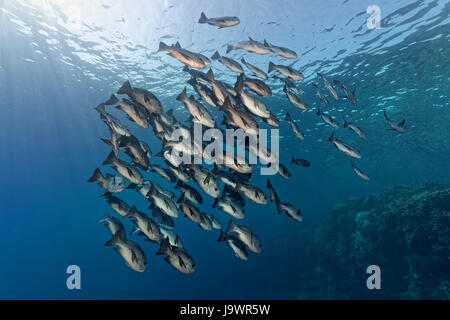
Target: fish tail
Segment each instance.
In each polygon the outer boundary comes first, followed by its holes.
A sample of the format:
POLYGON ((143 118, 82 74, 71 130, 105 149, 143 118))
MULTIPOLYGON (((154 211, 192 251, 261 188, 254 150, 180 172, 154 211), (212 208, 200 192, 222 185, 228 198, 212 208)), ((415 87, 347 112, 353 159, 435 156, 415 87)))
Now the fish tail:
POLYGON ((220 242, 225 241, 227 237, 227 235, 221 230, 220 229, 220 234, 218 240, 216 241, 220 242))
POLYGON ((106 192, 98 197, 103 198, 104 198, 108 199, 112 197, 112 194, 110 192, 106 192))
POLYGON ((228 44, 227 47, 226 53, 228 53, 234 49, 234 46, 232 44, 228 44))
POLYGON ((274 194, 276 195, 275 197, 275 201, 277 209, 278 214, 281 214, 282 210, 282 206, 281 202, 278 197, 278 195, 274 194))
POLYGON ((118 232, 118 233, 113 234, 111 239, 106 242, 105 242, 104 246, 113 246, 117 245, 123 240, 124 236, 122 233, 118 232))
POLYGON ((113 163, 116 158, 114 152, 111 152, 102 164, 104 165, 111 164, 113 163))
POLYGON ((161 244, 160 248, 159 249, 156 254, 157 255, 163 255, 167 254, 168 255, 171 251, 171 247, 168 236, 166 237, 161 244))
POLYGON ((186 91, 187 90, 185 86, 183 90, 177 97, 176 100, 180 101, 184 101, 182 100, 186 99, 187 96, 186 91))
POLYGON ((214 74, 211 68, 206 74, 204 78, 205 78, 205 80, 211 83, 214 82, 214 74))
POLYGON ((99 168, 96 168, 94 172, 90 178, 89 177, 88 182, 95 182, 103 178, 103 176, 99 168))
POLYGON ((117 92, 117 94, 125 94, 130 95, 132 92, 132 88, 130 83, 127 79, 127 81, 125 81, 121 87, 117 92))
POLYGON ((214 202, 212 206, 212 208, 216 208, 218 205, 219 198, 215 198, 214 202))
POLYGON ((333 142, 334 140, 334 132, 332 132, 330 138, 329 136, 328 141, 333 142))
POLYGON ((203 13, 205 12, 201 12, 201 15, 198 21, 198 23, 199 23, 203 24, 207 22, 208 19, 207 18, 205 14, 203 13))
POLYGON ((185 72, 189 72, 190 71, 189 67, 185 65, 182 70, 185 72))
POLYGON ((268 70, 268 74, 269 73, 274 70, 275 64, 271 62, 269 62, 268 70))
POLYGON ((169 49, 169 46, 163 42, 161 42, 160 41, 159 46, 158 52, 167 50, 168 47, 169 49))
POLYGON ((211 60, 212 59, 216 60, 220 58, 220 53, 219 55, 218 51, 214 51, 216 52, 211 56, 211 60))
POLYGON ((288 111, 286 114, 285 120, 288 121, 292 121, 292 119, 288 111))
POLYGON ((93 108, 96 110, 101 114, 104 112, 105 112, 104 103, 99 104, 97 107, 93 108))
POLYGON ((109 213, 105 213, 104 216, 97 222, 100 223, 107 222, 110 218, 110 217, 109 213))
POLYGON ((113 94, 112 94, 108 100, 103 103, 106 105, 113 105, 118 103, 119 101, 117 97, 113 94))

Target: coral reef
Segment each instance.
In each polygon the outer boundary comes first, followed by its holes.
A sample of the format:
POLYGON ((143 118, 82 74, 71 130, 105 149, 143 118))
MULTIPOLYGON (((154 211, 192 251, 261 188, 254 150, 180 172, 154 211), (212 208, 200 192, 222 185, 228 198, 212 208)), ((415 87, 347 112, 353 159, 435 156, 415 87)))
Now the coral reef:
POLYGON ((360 199, 351 199, 334 207, 325 217, 308 245, 303 257, 299 257, 311 270, 301 273, 299 299, 327 298, 332 299, 450 299, 450 187, 431 184, 427 184, 420 188, 396 187, 385 192, 371 195, 360 199), (370 275, 365 273, 368 265, 378 265, 381 270, 381 290, 369 290, 366 286, 366 280, 370 275))

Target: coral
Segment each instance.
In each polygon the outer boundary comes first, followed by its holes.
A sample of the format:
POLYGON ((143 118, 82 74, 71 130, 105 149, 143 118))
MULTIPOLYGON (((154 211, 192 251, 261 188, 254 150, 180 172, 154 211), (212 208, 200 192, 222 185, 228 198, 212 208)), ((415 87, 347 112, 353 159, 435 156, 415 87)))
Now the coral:
POLYGON ((304 299, 328 298, 333 299, 450 299, 450 187, 428 184, 420 188, 397 187, 382 193, 375 194, 359 199, 351 199, 334 207, 326 216, 317 229, 304 254, 301 261, 309 261, 308 268, 301 277, 301 287, 299 298, 304 299), (381 268, 381 290, 368 290, 366 286, 366 268, 373 264, 381 268))

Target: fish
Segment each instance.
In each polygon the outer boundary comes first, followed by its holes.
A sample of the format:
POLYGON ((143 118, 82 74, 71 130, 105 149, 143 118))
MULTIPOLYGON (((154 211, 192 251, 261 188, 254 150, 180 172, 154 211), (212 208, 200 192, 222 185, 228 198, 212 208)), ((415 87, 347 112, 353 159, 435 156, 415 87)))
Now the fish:
POLYGON ((353 91, 351 91, 343 84, 337 80, 333 80, 334 84, 341 86, 344 90, 346 94, 346 98, 354 105, 357 105, 357 103, 355 95, 356 88, 355 87, 353 91))
POLYGON ((333 131, 331 135, 328 139, 328 141, 332 142, 336 147, 338 149, 346 154, 346 155, 359 159, 362 157, 360 152, 355 148, 338 139, 334 137, 334 133, 333 131))
POLYGON ((323 81, 325 85, 329 92, 335 100, 339 100, 339 95, 338 97, 337 93, 334 88, 322 74, 318 73, 317 74, 323 81))
POLYGON ((176 204, 173 199, 172 199, 166 195, 156 190, 152 183, 147 194, 148 199, 158 208, 165 214, 166 214, 171 217, 176 218, 178 217, 178 208, 176 204))
POLYGON ((250 39, 246 41, 242 41, 234 44, 228 44, 227 47, 226 53, 228 53, 233 50, 240 49, 245 50, 252 53, 265 55, 270 53, 270 50, 267 48, 260 42, 254 40, 250 37, 247 38, 250 39))
POLYGON ((166 45, 164 42, 160 42, 158 52, 163 51, 168 51, 170 56, 171 56, 186 65, 193 68, 202 69, 210 65, 211 61, 205 56, 201 54, 192 52, 188 50, 182 48, 178 41, 175 45, 171 46, 166 45))
POLYGON ((118 218, 109 216, 109 213, 105 213, 105 215, 97 222, 101 223, 105 223, 104 225, 109 229, 112 235, 118 234, 124 236, 125 236, 125 231, 124 227, 122 223, 118 218))
POLYGON ((243 89, 244 82, 242 77, 238 77, 236 82, 235 87, 240 99, 245 107, 253 114, 257 116, 262 118, 266 118, 270 117, 270 110, 265 106, 263 102, 258 99, 253 95, 243 89))
POLYGON ((214 119, 205 107, 192 96, 188 97, 186 93, 186 87, 184 87, 182 93, 178 95, 176 99, 179 101, 182 101, 186 108, 190 113, 195 120, 208 127, 213 128, 216 126, 214 119))
POLYGON ((239 181, 239 177, 237 177, 235 173, 228 171, 219 171, 218 167, 217 167, 216 163, 214 163, 214 167, 212 171, 212 174, 219 177, 217 178, 222 181, 226 185, 228 185, 234 188, 236 187, 236 183, 239 181))
POLYGON ((214 198, 218 197, 220 193, 220 186, 218 181, 216 177, 207 169, 199 165, 189 164, 187 166, 192 174, 192 176, 197 183, 200 187, 202 189, 209 195, 214 198))
POLYGON ((134 219, 131 221, 135 224, 135 228, 132 233, 137 229, 139 229, 139 235, 143 235, 150 241, 155 242, 159 244, 162 240, 163 236, 158 225, 149 217, 143 213, 138 211, 134 204, 130 209, 129 216, 134 219))
POLYGON ((128 217, 130 208, 128 204, 124 201, 119 198, 114 196, 111 193, 107 192, 100 197, 105 198, 109 206, 118 214, 123 217, 128 217))
POLYGON ((366 135, 362 129, 356 125, 348 122, 344 119, 344 128, 348 128, 350 129, 354 132, 362 139, 366 139, 366 135))
POLYGON ((119 135, 128 136, 131 134, 128 128, 124 125, 116 118, 110 114, 105 111, 105 104, 103 103, 94 108, 99 112, 101 118, 110 129, 115 133, 119 135))
POLYGON ((222 153, 218 153, 217 156, 217 161, 227 167, 234 171, 245 174, 250 174, 253 170, 253 166, 248 163, 247 162, 245 157, 241 155, 235 154, 234 152, 224 151, 222 153))
POLYGON ((244 243, 236 237, 232 235, 227 235, 222 231, 220 231, 220 235, 218 240, 216 240, 220 242, 223 241, 233 250, 234 254, 236 257, 245 261, 248 260, 248 252, 244 243))
POLYGON ((317 115, 321 117, 324 122, 334 128, 339 128, 339 123, 330 116, 327 114, 321 112, 320 109, 321 108, 318 108, 317 115))
POLYGON ((303 220, 302 214, 300 209, 296 209, 292 204, 288 203, 283 203, 278 199, 277 198, 276 205, 278 214, 280 214, 285 211, 286 215, 299 222, 302 222, 303 220))
POLYGON ((159 225, 169 229, 173 229, 175 226, 174 220, 169 216, 164 213, 158 208, 155 206, 149 208, 153 209, 152 210, 152 217, 156 219, 156 221, 159 225))
POLYGON ((231 233, 236 233, 235 237, 244 243, 248 248, 250 250, 255 253, 260 253, 261 251, 261 243, 254 232, 249 228, 245 226, 235 224, 231 219, 225 233, 223 233, 227 236, 231 233))
POLYGON ((173 175, 180 180, 187 183, 191 180, 191 175, 190 177, 189 173, 186 168, 182 165, 181 164, 177 167, 173 166, 168 160, 165 160, 165 162, 167 166, 168 169, 172 171, 173 175))
POLYGON ((240 204, 234 199, 230 196, 223 196, 220 198, 216 198, 212 206, 212 208, 218 208, 223 211, 227 213, 233 217, 237 219, 242 219, 245 217, 244 208, 240 206, 240 204))
POLYGON ((144 180, 144 179, 140 171, 133 166, 126 162, 117 158, 116 157, 112 151, 103 163, 103 165, 112 164, 113 164, 113 169, 124 177, 129 181, 134 184, 142 184, 144 180))
POLYGON ((232 96, 233 95, 230 95, 225 86, 224 83, 215 80, 213 72, 211 68, 207 73, 205 77, 205 78, 212 86, 212 90, 218 102, 219 106, 223 104, 227 96, 230 100, 235 106, 236 102, 232 96))
POLYGON ((180 197, 177 201, 180 205, 181 212, 182 211, 185 215, 185 217, 187 217, 193 222, 200 225, 202 221, 201 213, 200 212, 198 208, 192 204, 189 200, 185 200, 183 192, 180 197))
POLYGON ((244 196, 256 203, 262 204, 266 204, 267 202, 267 196, 258 187, 240 182, 237 182, 235 190, 240 191, 241 191, 244 196))
POLYGON ((310 162, 304 159, 295 159, 292 155, 291 157, 291 164, 294 164, 305 167, 309 167, 311 166, 310 162))
POLYGON ((159 255, 166 255, 165 261, 171 265, 180 272, 186 274, 191 274, 195 272, 195 262, 189 254, 184 248, 177 247, 171 245, 168 238, 163 240, 163 241, 159 249, 156 254, 159 255))
POLYGON ((162 177, 170 182, 175 182, 177 179, 173 173, 168 169, 167 168, 160 165, 154 165, 154 164, 149 166, 149 171, 159 174, 162 177))
POLYGON ((167 230, 163 228, 161 228, 161 232, 164 238, 164 239, 168 239, 170 245, 175 247, 184 248, 183 244, 178 234, 175 232, 171 230, 167 230))
POLYGON ((221 229, 221 225, 220 221, 217 220, 214 216, 210 214, 206 214, 210 220, 212 225, 213 229, 221 229))
POLYGON ((204 72, 197 70, 189 68, 186 64, 182 69, 185 73, 186 72, 193 78, 197 81, 199 81, 205 83, 205 84, 209 83, 205 78, 206 74, 204 72))
POLYGON ((279 163, 278 164, 278 168, 277 172, 281 175, 280 176, 286 179, 290 179, 291 178, 291 174, 288 170, 283 164, 279 163))
POLYGON ((238 17, 234 16, 228 16, 212 18, 207 18, 203 11, 201 14, 199 21, 198 19, 198 23, 203 24, 207 23, 208 24, 219 27, 219 28, 230 27, 234 26, 240 23, 240 21, 238 17))
POLYGON ((156 191, 175 201, 176 199, 175 194, 172 192, 168 190, 163 189, 160 185, 155 182, 148 181, 144 181, 144 183, 140 185, 131 184, 126 188, 129 189, 134 189, 141 194, 148 200, 150 199, 148 195, 149 192, 152 187, 156 189, 156 191))
POLYGON ((146 108, 150 112, 156 114, 160 114, 164 111, 161 103, 155 95, 149 91, 141 88, 133 88, 128 80, 123 83, 123 84, 116 94, 125 94, 129 96, 133 101, 135 101, 146 108))
POLYGON ((119 146, 126 148, 125 153, 131 158, 133 165, 138 165, 146 171, 150 165, 150 160, 149 162, 148 156, 151 152, 147 144, 138 140, 135 136, 131 135, 128 137, 123 136, 119 138, 119 146))
POLYGON ((406 120, 402 120, 400 123, 396 124, 395 124, 388 118, 385 108, 383 111, 385 120, 388 125, 391 128, 389 129, 385 129, 388 131, 390 130, 395 131, 401 133, 406 133, 407 131, 408 130, 404 128, 406 120))
POLYGON ((304 140, 304 135, 303 133, 293 120, 288 111, 286 114, 285 120, 288 121, 294 133, 299 139, 304 140))
POLYGON ((316 89, 318 95, 321 101, 328 107, 330 106, 330 104, 327 98, 321 91, 318 85, 314 83, 313 84, 313 85, 316 89))
POLYGON ((305 111, 309 109, 307 104, 302 101, 298 96, 292 93, 287 89, 287 85, 285 83, 283 90, 285 93, 290 102, 296 107, 302 110, 306 110, 305 111))
POLYGON ((174 113, 173 109, 166 110, 168 111, 159 114, 159 118, 160 120, 164 125, 172 127, 173 126, 177 123, 177 119, 174 116, 173 111, 174 113))
POLYGON ((217 50, 215 52, 211 58, 211 59, 216 60, 217 60, 223 64, 225 66, 232 71, 239 73, 243 73, 243 69, 241 65, 236 61, 233 59, 227 57, 221 56, 220 55, 217 50))
POLYGON ((206 86, 197 82, 196 78, 192 78, 186 82, 190 84, 199 95, 201 100, 205 101, 207 103, 211 106, 213 107, 217 107, 217 99, 216 99, 212 90, 206 86))
POLYGON ((122 177, 114 175, 108 174, 105 176, 103 176, 99 168, 96 168, 94 172, 90 178, 89 178, 88 182, 98 182, 98 185, 104 189, 108 192, 113 193, 117 193, 122 192, 125 188, 125 181, 122 177))
POLYGON ((277 46, 270 44, 264 39, 264 46, 280 56, 289 59, 295 59, 298 57, 297 56, 296 52, 290 49, 282 47, 277 46))
POLYGON ((236 126, 240 128, 246 133, 253 135, 257 135, 259 131, 259 126, 255 119, 248 113, 244 111, 238 107, 232 104, 230 98, 226 97, 225 101, 219 108, 219 110, 224 111, 228 115, 231 120, 236 126))
POLYGON ((304 77, 302 73, 288 66, 281 65, 277 65, 272 62, 269 62, 268 73, 269 73, 274 70, 275 70, 286 77, 287 78, 291 80, 304 80, 304 77))
POLYGON ((174 188, 176 189, 180 189, 182 193, 186 198, 187 199, 192 202, 197 204, 201 204, 203 203, 203 199, 200 192, 199 192, 194 188, 184 183, 180 180, 178 180, 178 181, 174 188))
POLYGON ((230 197, 238 203, 241 207, 245 207, 246 203, 245 199, 244 198, 241 194, 241 193, 235 190, 235 187, 232 187, 228 185, 225 185, 223 189, 222 194, 226 198, 230 197))
POLYGON ((199 226, 203 229, 207 231, 209 231, 213 230, 212 222, 208 215, 205 213, 201 212, 200 215, 200 221, 199 226))
POLYGON ((262 121, 266 123, 271 126, 275 127, 279 127, 279 119, 275 116, 277 115, 273 114, 269 109, 270 115, 268 118, 262 118, 262 121))
POLYGON ((360 177, 365 180, 369 181, 370 179, 370 177, 365 173, 361 170, 355 166, 354 165, 352 161, 351 164, 351 165, 354 172, 360 177))
POLYGON ((248 88, 254 92, 261 96, 271 96, 272 92, 269 86, 268 86, 261 80, 254 78, 250 78, 246 77, 242 72, 240 76, 243 80, 243 84, 248 88))
POLYGON ((278 200, 279 202, 279 198, 276 192, 271 183, 270 179, 267 179, 267 181, 266 186, 269 191, 270 195, 270 201, 276 203, 277 203, 278 200))
POLYGON ((117 109, 122 111, 126 114, 128 119, 141 127, 145 128, 149 128, 148 115, 147 110, 139 104, 133 103, 132 101, 125 99, 119 100, 113 93, 109 100, 105 102, 105 105, 113 105, 118 104, 117 109))
POLYGON ((244 58, 242 58, 241 61, 253 74, 255 76, 260 78, 264 80, 267 80, 267 74, 262 70, 251 64, 247 62, 246 62, 244 58))
POLYGON ((118 139, 115 132, 110 128, 109 127, 110 135, 110 140, 101 138, 102 141, 106 144, 110 146, 111 146, 112 150, 117 158, 118 154, 119 154, 119 146, 118 139))
POLYGON ((126 239, 124 235, 120 233, 115 233, 111 239, 107 241, 104 245, 107 246, 114 246, 114 250, 120 254, 124 260, 127 266, 133 270, 139 272, 144 272, 147 266, 147 262, 145 254, 141 248, 136 242, 126 239))

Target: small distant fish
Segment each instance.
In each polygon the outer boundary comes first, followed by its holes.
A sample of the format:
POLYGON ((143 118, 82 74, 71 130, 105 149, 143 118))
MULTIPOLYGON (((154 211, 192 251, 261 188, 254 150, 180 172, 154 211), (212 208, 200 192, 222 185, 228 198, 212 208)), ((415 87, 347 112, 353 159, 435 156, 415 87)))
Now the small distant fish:
POLYGON ((358 158, 358 159, 362 157, 359 151, 355 148, 334 137, 334 131, 328 139, 328 141, 332 142, 336 147, 338 149, 346 154, 351 157, 358 158))
POLYGON ((253 78, 250 78, 246 77, 243 73, 239 76, 243 79, 243 84, 251 90, 261 96, 271 96, 272 92, 269 86, 268 86, 261 80, 253 78))
POLYGON ((280 175, 282 177, 286 179, 290 179, 291 178, 291 174, 288 170, 283 164, 279 163, 278 164, 278 171, 277 171, 280 175))
POLYGON ((321 108, 318 108, 317 115, 319 115, 325 123, 329 125, 334 128, 339 128, 339 123, 335 122, 337 121, 332 118, 332 117, 327 114, 321 112, 320 109, 321 108))
POLYGON ((270 50, 264 46, 261 42, 256 41, 249 37, 248 36, 249 40, 247 41, 242 41, 235 44, 228 44, 226 53, 228 53, 232 50, 240 49, 245 50, 252 53, 259 54, 266 54, 270 53, 270 50))
POLYGON ((238 77, 236 82, 235 87, 240 99, 245 107, 253 114, 262 118, 267 118, 270 116, 270 112, 268 108, 264 105, 265 104, 253 95, 243 89, 244 82, 242 77, 238 77))
POLYGON ((330 104, 327 98, 321 91, 317 84, 313 83, 313 86, 317 88, 316 89, 318 95, 320 99, 325 105, 329 107, 330 105, 330 104))
POLYGON ((221 56, 220 55, 217 50, 215 52, 211 58, 211 59, 216 60, 217 60, 223 64, 225 66, 232 71, 239 73, 243 73, 243 69, 241 65, 236 61, 233 59, 227 57, 221 56))
POLYGON ((344 128, 348 128, 350 129, 357 134, 360 138, 365 139, 366 139, 366 136, 364 132, 361 128, 354 124, 347 122, 344 118, 344 128))
POLYGON ((203 69, 211 64, 210 60, 205 56, 201 54, 192 52, 188 50, 182 48, 178 41, 175 45, 171 46, 166 45, 164 42, 160 42, 158 51, 168 51, 170 56, 178 60, 184 64, 193 68, 203 69))
POLYGON ((186 87, 185 87, 181 94, 178 95, 176 99, 179 101, 182 101, 186 108, 190 113, 194 119, 199 122, 208 127, 212 128, 216 127, 214 119, 205 107, 192 96, 188 97, 186 93, 186 87))
POLYGON ((337 80, 333 80, 334 84, 341 86, 344 90, 346 94, 346 98, 354 105, 357 105, 357 103, 355 95, 356 88, 355 87, 353 91, 351 91, 343 84, 337 80))
POLYGON ((285 58, 291 59, 295 59, 297 58, 297 54, 294 51, 287 48, 277 46, 270 44, 264 39, 264 46, 268 48, 273 52, 285 58))
POLYGON ((99 168, 96 168, 94 172, 90 178, 89 178, 88 182, 98 182, 98 185, 104 189, 108 192, 113 193, 118 193, 124 190, 125 188, 125 181, 122 177, 114 175, 108 174, 105 176, 103 176, 99 168))
POLYGON ((135 88, 131 87, 130 81, 125 81, 122 86, 117 92, 117 94, 125 94, 145 107, 148 111, 152 113, 159 114, 163 112, 163 108, 161 103, 157 97, 154 94, 147 90, 139 88, 135 88))
POLYGON ((396 124, 393 123, 388 117, 385 109, 383 110, 386 123, 388 124, 391 129, 385 129, 388 131, 390 130, 395 131, 401 133, 406 133, 407 131, 408 130, 404 128, 405 122, 407 120, 402 120, 400 123, 396 124))
POLYGON ((112 151, 103 163, 105 165, 109 164, 113 164, 113 169, 124 177, 129 181, 134 184, 142 184, 144 180, 142 175, 138 169, 126 162, 115 157, 114 153, 112 151))
POLYGON ((304 159, 295 159, 292 155, 291 157, 291 164, 294 164, 305 167, 309 167, 311 166, 310 162, 304 159))
POLYGON ((334 88, 322 74, 318 73, 317 74, 323 81, 329 92, 333 97, 335 100, 339 100, 337 93, 334 88))
POLYGON ((287 216, 288 216, 299 222, 302 222, 303 220, 300 209, 296 209, 292 204, 288 203, 283 203, 279 200, 277 200, 276 203, 277 211, 279 215, 283 212, 285 212, 287 216))
POLYGON ((306 103, 305 103, 296 95, 292 93, 287 89, 287 85, 285 83, 283 90, 285 93, 290 102, 296 107, 302 110, 306 110, 305 111, 309 109, 306 103))
POLYGON ((236 237, 232 235, 227 235, 222 231, 220 231, 220 235, 218 240, 219 242, 223 241, 233 250, 234 254, 236 257, 245 261, 248 260, 248 251, 247 251, 245 243, 244 243, 236 237))
POLYGON ((105 213, 105 215, 97 222, 101 223, 105 223, 104 225, 109 229, 112 235, 119 234, 125 236, 125 231, 124 227, 122 223, 118 218, 109 216, 109 213, 105 213))
POLYGON ((143 235, 150 241, 155 242, 159 244, 163 238, 162 234, 158 225, 149 217, 145 214, 138 211, 134 204, 130 209, 129 216, 134 219, 130 220, 135 224, 135 228, 132 233, 138 229, 139 229, 138 235, 143 235))
POLYGON ((286 114, 285 120, 289 122, 292 129, 295 134, 299 139, 304 140, 304 135, 303 133, 297 125, 293 120, 290 115, 288 111, 286 114))
POLYGON ((212 18, 207 18, 203 11, 201 14, 199 21, 198 19, 198 23, 203 24, 207 23, 208 24, 219 27, 219 28, 230 27, 234 26, 240 23, 240 21, 238 17, 234 16, 228 16, 212 18))
POLYGON ((118 214, 123 217, 128 217, 129 212, 130 208, 128 204, 124 201, 117 197, 113 196, 112 195, 111 193, 107 192, 100 197, 105 198, 109 206, 118 214))
POLYGON ((254 232, 249 228, 245 226, 235 224, 231 219, 228 226, 228 227, 225 233, 223 234, 226 236, 230 235, 232 233, 236 233, 236 238, 243 242, 249 249, 250 250, 256 253, 260 253, 261 251, 261 243, 254 232))
POLYGON ((99 112, 101 118, 112 131, 119 135, 128 136, 130 135, 130 132, 128 128, 124 125, 116 118, 110 114, 105 111, 105 104, 103 103, 94 108, 99 112))
POLYGON ((361 170, 355 166, 354 165, 352 161, 351 165, 354 172, 360 177, 365 180, 369 181, 370 179, 370 177, 365 173, 361 170))
POLYGON ((180 272, 186 274, 191 274, 195 272, 195 262, 185 249, 170 245, 168 237, 162 242, 161 246, 156 254, 159 255, 168 255, 163 259, 167 262, 180 272))
POLYGON ((260 69, 253 65, 247 62, 246 62, 244 58, 242 58, 241 61, 255 76, 265 80, 268 78, 266 73, 260 69))
POLYGON ((141 248, 138 244, 133 241, 126 239, 124 235, 120 233, 117 233, 112 236, 112 238, 103 245, 108 246, 114 246, 114 250, 120 254, 124 260, 127 266, 128 266, 135 271, 140 272, 144 272, 147 266, 146 256, 141 248))
POLYGON ((283 75, 287 78, 291 80, 304 80, 304 77, 302 73, 288 66, 281 65, 277 65, 272 62, 269 62, 268 73, 269 73, 274 70, 278 71, 279 73, 283 75))

